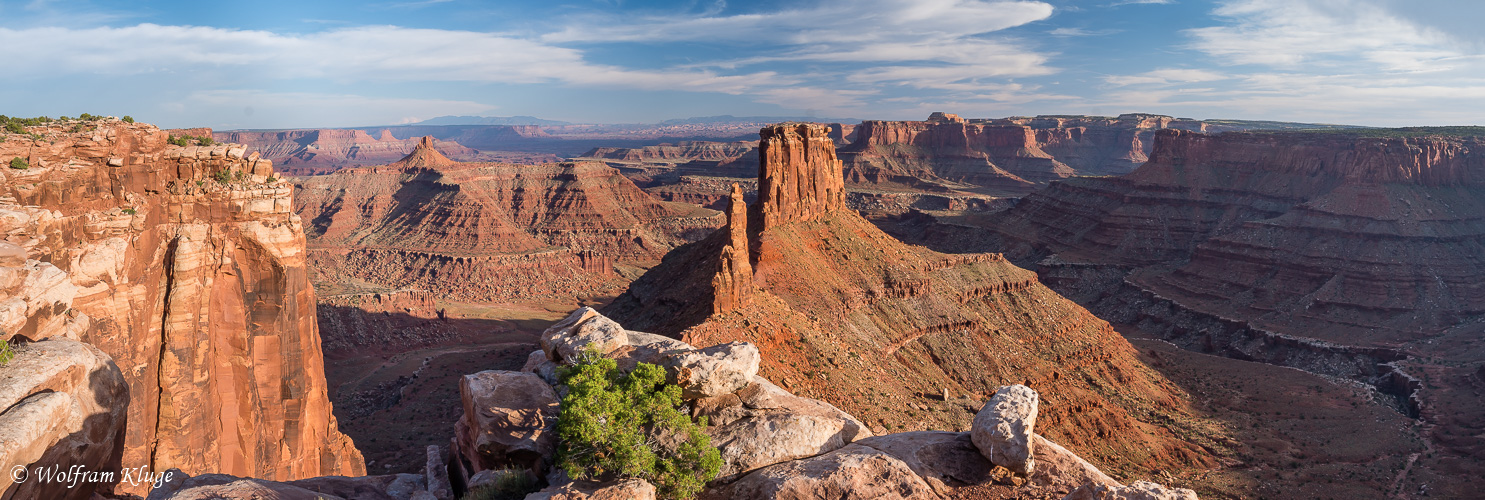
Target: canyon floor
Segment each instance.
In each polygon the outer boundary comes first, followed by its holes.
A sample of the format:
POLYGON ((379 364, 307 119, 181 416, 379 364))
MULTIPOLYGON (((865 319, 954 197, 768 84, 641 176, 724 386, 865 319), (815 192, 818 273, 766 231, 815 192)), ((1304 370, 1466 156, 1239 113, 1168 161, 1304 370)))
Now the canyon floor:
POLYGON ((423 319, 406 314, 386 313, 379 319, 401 328, 432 328, 444 333, 436 341, 407 348, 388 345, 382 348, 364 347, 326 351, 326 376, 334 409, 342 431, 353 439, 366 458, 369 474, 422 473, 426 457, 418 451, 429 445, 448 446, 448 435, 461 414, 459 377, 485 370, 519 370, 531 352, 538 349, 537 336, 546 328, 580 305, 595 305, 594 301, 551 301, 503 304, 439 303, 448 319, 423 319))

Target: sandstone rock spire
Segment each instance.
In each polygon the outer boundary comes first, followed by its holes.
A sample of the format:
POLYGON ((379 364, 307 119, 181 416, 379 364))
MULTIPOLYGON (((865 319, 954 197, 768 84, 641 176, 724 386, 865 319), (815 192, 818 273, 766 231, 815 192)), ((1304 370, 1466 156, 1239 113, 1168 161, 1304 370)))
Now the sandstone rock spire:
POLYGON ((424 167, 424 168, 456 165, 454 161, 448 158, 434 148, 434 139, 430 136, 423 136, 413 151, 401 160, 392 165, 403 168, 424 167))
POLYGON ((718 273, 712 278, 712 285, 714 290, 713 313, 722 313, 744 306, 752 289, 753 272, 750 260, 747 209, 740 186, 734 183, 728 205, 726 230, 729 237, 727 245, 722 250, 718 273))
POLYGON ((809 123, 788 123, 774 125, 761 129, 759 185, 759 202, 763 231, 791 222, 814 219, 844 206, 844 186, 841 163, 836 157, 834 144, 825 125, 809 123))

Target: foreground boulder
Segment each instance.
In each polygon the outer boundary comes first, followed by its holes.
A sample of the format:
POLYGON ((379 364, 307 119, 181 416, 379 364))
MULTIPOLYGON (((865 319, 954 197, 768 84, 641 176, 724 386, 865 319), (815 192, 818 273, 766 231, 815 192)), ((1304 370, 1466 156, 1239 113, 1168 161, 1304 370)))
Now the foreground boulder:
POLYGON ((664 355, 674 352, 693 350, 692 346, 684 342, 656 334, 626 330, 616 322, 588 307, 581 307, 542 333, 540 340, 541 346, 550 361, 568 365, 585 350, 594 349, 601 355, 618 360, 620 369, 631 370, 636 363, 642 362, 658 364, 664 355))
POLYGON ((718 480, 728 481, 743 473, 776 463, 819 455, 842 447, 849 443, 871 435, 864 425, 852 416, 822 401, 796 396, 778 387, 762 377, 755 376, 750 384, 735 393, 695 400, 695 417, 708 417, 708 434, 712 439, 712 445, 719 448, 724 462, 718 480))
POLYGON ((1081 487, 1067 496, 1062 500, 1198 500, 1197 495, 1193 490, 1181 488, 1169 488, 1147 481, 1136 481, 1128 486, 1095 484, 1089 484, 1081 487))
POLYGON ((90 471, 120 471, 129 394, 128 386, 121 372, 110 357, 91 345, 54 336, 49 340, 22 345, 15 349, 15 357, 0 369, 0 465, 7 474, 0 492, 0 498, 82 499, 91 497, 95 491, 110 495, 119 478, 106 483, 86 482, 70 486, 67 481, 42 482, 34 479, 38 469, 68 471, 75 465, 90 471), (33 480, 13 484, 9 472, 21 466, 33 480))
POLYGON ((709 492, 703 497, 710 499, 849 500, 936 500, 940 498, 927 483, 902 461, 878 450, 858 444, 852 444, 822 455, 780 463, 758 470, 723 488, 709 492))
POLYGON ((544 471, 555 451, 555 438, 552 432, 558 410, 558 397, 549 384, 533 373, 491 370, 464 376, 459 383, 464 412, 456 427, 452 455, 460 474, 460 484, 468 484, 468 480, 478 471, 505 468, 523 468, 539 475, 544 471))
POLYGON ((700 349, 678 352, 666 356, 663 360, 671 381, 682 388, 684 397, 690 399, 719 396, 735 392, 749 385, 759 370, 761 356, 756 346, 745 342, 733 342, 700 349))
POLYGON ((1002 386, 974 418, 971 433, 974 443, 985 457, 995 464, 1020 473, 1030 473, 1034 467, 1034 442, 1032 438, 1037 412, 1038 396, 1035 391, 1023 385, 1002 386))
POLYGON ((611 483, 572 482, 549 487, 538 492, 527 495, 525 500, 656 500, 656 488, 651 484, 641 479, 630 479, 611 483))

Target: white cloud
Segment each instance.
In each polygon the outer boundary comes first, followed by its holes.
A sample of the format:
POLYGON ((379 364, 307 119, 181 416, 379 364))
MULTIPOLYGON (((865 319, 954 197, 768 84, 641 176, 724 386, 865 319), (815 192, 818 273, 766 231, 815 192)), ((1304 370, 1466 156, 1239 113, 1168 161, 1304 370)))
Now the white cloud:
POLYGON ((1419 26, 1389 12, 1377 3, 1365 0, 1230 0, 1213 13, 1231 21, 1230 25, 1193 29, 1187 32, 1196 39, 1193 47, 1229 64, 1258 64, 1289 68, 1311 65, 1333 66, 1362 60, 1389 71, 1422 71, 1448 69, 1451 60, 1461 56, 1455 42, 1441 32, 1419 26))
POLYGON ((1112 29, 1092 30, 1070 27, 1061 27, 1049 31, 1048 34, 1060 37, 1074 37, 1101 36, 1119 33, 1122 30, 1112 29))
POLYGON ((355 95, 302 92, 272 92, 256 90, 211 90, 193 92, 181 101, 165 106, 166 119, 180 123, 214 123, 219 129, 289 127, 336 127, 402 123, 439 116, 479 114, 494 111, 497 107, 477 102, 436 99, 402 98, 384 98, 355 95))
POLYGON ((562 83, 656 90, 682 90, 739 93, 776 75, 765 73, 723 76, 706 70, 635 70, 587 62, 579 50, 554 46, 531 40, 477 32, 375 26, 339 29, 304 35, 217 28, 143 24, 130 27, 0 29, 0 65, 20 74, 98 74, 119 76, 157 73, 187 75, 210 72, 220 79, 224 72, 241 72, 235 77, 258 79, 326 79, 338 81, 455 81, 489 83, 562 83))
POLYGON ((731 69, 788 62, 852 63, 848 69, 817 69, 812 76, 822 83, 853 83, 871 90, 880 85, 905 85, 913 88, 948 90, 991 83, 990 79, 1047 75, 1058 71, 1047 65, 1049 56, 1029 49, 1025 40, 989 39, 984 35, 1048 18, 1053 10, 1047 3, 1027 1, 943 0, 877 0, 855 1, 827 0, 810 5, 766 13, 723 15, 713 13, 621 18, 577 18, 574 24, 540 39, 555 44, 630 42, 656 43, 698 41, 710 43, 723 42, 766 49, 762 56, 698 63, 688 67, 731 69))
POLYGON ((1221 80, 1229 77, 1216 72, 1198 69, 1159 69, 1139 75, 1114 75, 1105 77, 1104 80, 1108 83, 1119 86, 1138 85, 1167 85, 1181 83, 1206 82, 1221 80))
POLYGON ((765 13, 722 15, 717 14, 648 16, 617 19, 610 17, 578 17, 575 23, 558 32, 543 36, 541 40, 552 43, 591 42, 731 41, 762 45, 846 44, 868 41, 903 40, 907 37, 931 35, 957 37, 993 32, 1048 18, 1053 10, 1052 5, 1037 1, 1003 0, 823 0, 812 5, 765 13))

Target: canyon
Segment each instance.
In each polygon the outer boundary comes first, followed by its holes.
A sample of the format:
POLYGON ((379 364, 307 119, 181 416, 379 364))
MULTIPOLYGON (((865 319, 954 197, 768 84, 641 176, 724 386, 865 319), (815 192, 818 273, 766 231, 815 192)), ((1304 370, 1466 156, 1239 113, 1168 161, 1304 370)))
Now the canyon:
POLYGON ((615 170, 596 162, 569 162, 528 165, 454 161, 438 151, 436 139, 424 138, 407 157, 387 165, 342 169, 330 174, 295 178, 294 212, 306 222, 307 252, 319 301, 319 321, 328 360, 327 374, 344 428, 362 443, 368 459, 379 472, 404 472, 422 465, 405 451, 424 447, 458 417, 445 411, 458 396, 451 381, 465 373, 496 367, 518 368, 538 332, 576 306, 608 300, 672 248, 703 237, 723 222, 720 212, 654 198, 615 170), (418 432, 409 432, 408 416, 416 416, 418 432))
POLYGON ((1008 383, 1023 383, 1042 393, 1046 408, 1039 418, 1044 434, 1105 469, 1133 475, 1165 468, 1203 468, 1216 463, 1210 453, 1182 436, 1217 437, 1188 407, 1184 394, 1136 358, 1136 351, 1106 323, 1040 284, 1035 273, 1016 267, 998 254, 947 255, 899 243, 846 207, 842 164, 824 125, 787 123, 762 130, 757 202, 745 208, 740 187, 730 194, 727 227, 704 240, 675 250, 604 309, 603 313, 630 327, 671 336, 698 346, 741 340, 758 345, 765 360, 760 373, 791 391, 826 401, 858 417, 877 433, 893 430, 965 429, 975 410, 965 404, 1008 383))
POLYGON ((355 279, 397 289, 412 288, 435 292, 442 298, 461 301, 500 301, 520 297, 600 295, 624 286, 623 274, 657 261, 671 248, 703 236, 721 223, 719 212, 654 199, 616 171, 597 163, 579 162, 530 165, 455 162, 438 152, 431 138, 424 138, 414 151, 396 163, 376 167, 344 169, 333 174, 296 179, 295 213, 306 221, 310 253, 320 273, 336 280, 355 279))
POLYGON ((1437 130, 1233 133, 1207 134, 1176 130, 1158 131, 1148 162, 1126 176, 1067 179, 1031 194, 1006 211, 989 215, 917 214, 889 226, 900 237, 958 251, 1002 251, 1013 260, 1036 268, 1047 285, 1136 336, 1165 340, 1192 351, 1294 368, 1363 385, 1377 402, 1413 423, 1378 436, 1420 444, 1377 455, 1388 480, 1374 491, 1461 497, 1478 487, 1485 401, 1479 393, 1481 364, 1479 266, 1475 265, 1481 244, 1480 173, 1485 166, 1480 138, 1437 130))
MULTIPOLYGON (((55 121, 22 129, 26 134, 0 133, 0 155, 9 161, 0 191, 0 266, 0 324, 4 340, 17 344, 18 363, 0 369, 6 379, 2 428, 24 434, 4 447, 5 466, 79 463, 102 469, 121 466, 157 471, 220 472, 283 480, 317 476, 364 474, 362 457, 349 438, 340 433, 327 396, 315 309, 315 293, 308 280, 301 219, 290 211, 292 188, 264 159, 236 144, 178 146, 166 143, 175 132, 113 119, 55 121)), ((79 489, 33 482, 7 488, 6 497, 87 498, 95 484, 79 489)), ((149 484, 101 485, 100 493, 146 494, 149 484)))

